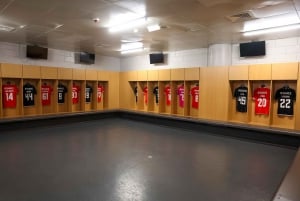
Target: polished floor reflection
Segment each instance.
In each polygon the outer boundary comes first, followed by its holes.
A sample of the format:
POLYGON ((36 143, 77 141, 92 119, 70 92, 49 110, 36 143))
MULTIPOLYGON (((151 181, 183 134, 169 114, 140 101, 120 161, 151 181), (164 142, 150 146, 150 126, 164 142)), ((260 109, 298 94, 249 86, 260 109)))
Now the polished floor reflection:
POLYGON ((270 201, 295 155, 296 150, 238 140, 217 136, 213 136, 208 133, 187 131, 116 118, 72 124, 7 132, 0 135, 0 201, 194 201, 198 200, 209 201, 270 201))

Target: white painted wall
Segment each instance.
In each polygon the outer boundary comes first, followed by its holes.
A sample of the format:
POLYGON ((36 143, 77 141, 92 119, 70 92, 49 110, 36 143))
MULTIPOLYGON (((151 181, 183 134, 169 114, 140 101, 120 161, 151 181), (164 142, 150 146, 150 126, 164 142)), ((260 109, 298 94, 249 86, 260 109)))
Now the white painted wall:
POLYGON ((116 71, 120 71, 120 60, 119 58, 96 55, 95 64, 91 65, 77 64, 75 62, 74 52, 61 50, 52 49, 48 49, 48 60, 38 60, 26 58, 26 46, 18 44, 0 42, 0 63, 10 63, 30 65, 44 66, 55 67, 78 68, 92 68, 104 70, 116 71))
POLYGON ((163 64, 150 64, 149 55, 148 53, 144 55, 138 56, 129 57, 125 57, 121 59, 121 71, 141 70, 156 69, 179 68, 181 68, 186 67, 184 68, 192 67, 207 66, 207 57, 208 53, 206 48, 201 48, 203 49, 197 49, 181 51, 171 52, 165 52, 163 53, 168 55, 165 59, 165 63, 163 64))
POLYGON ((223 44, 220 45, 226 49, 225 54, 218 54, 217 51, 220 46, 216 45, 212 45, 209 50, 205 48, 199 49, 190 50, 173 52, 165 53, 168 54, 168 59, 166 64, 156 66, 149 63, 149 57, 148 53, 142 56, 126 57, 121 59, 121 71, 139 70, 154 69, 175 68, 198 67, 216 66, 241 65, 272 63, 295 62, 300 62, 300 37, 293 37, 295 38, 290 38, 274 40, 270 40, 266 41, 266 56, 261 57, 243 58, 239 57, 239 44, 235 44, 231 45, 231 48, 223 44), (220 58, 220 55, 228 55, 228 59, 224 58, 220 58), (227 51, 230 49, 231 53, 227 51))

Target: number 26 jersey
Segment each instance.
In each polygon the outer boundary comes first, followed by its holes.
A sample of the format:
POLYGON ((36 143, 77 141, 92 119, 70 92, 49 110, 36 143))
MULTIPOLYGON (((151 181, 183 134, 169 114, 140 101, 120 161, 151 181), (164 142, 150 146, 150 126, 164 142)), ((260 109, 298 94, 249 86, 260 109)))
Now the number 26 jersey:
POLYGON ((266 87, 260 87, 256 89, 255 89, 253 98, 255 101, 255 114, 260 114, 267 115, 269 114, 270 102, 270 89, 266 87))

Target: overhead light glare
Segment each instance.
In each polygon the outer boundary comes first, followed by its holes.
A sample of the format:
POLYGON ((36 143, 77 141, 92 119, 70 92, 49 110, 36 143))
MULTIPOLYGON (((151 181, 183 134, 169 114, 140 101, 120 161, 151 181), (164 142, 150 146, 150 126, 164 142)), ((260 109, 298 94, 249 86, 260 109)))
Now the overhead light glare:
POLYGON ((121 31, 130 29, 138 27, 144 25, 146 23, 146 19, 144 16, 143 18, 135 19, 137 20, 129 21, 129 22, 114 26, 110 28, 109 27, 109 32, 112 32, 110 33, 121 31))
POLYGON ((125 51, 139 48, 143 48, 143 43, 139 42, 135 42, 133 43, 126 43, 121 45, 121 51, 125 51))
POLYGON ((148 32, 152 32, 160 30, 160 28, 161 28, 159 24, 154 24, 156 25, 151 25, 147 26, 147 28, 148 32))
POLYGON ((121 51, 121 54, 126 54, 140 52, 144 50, 144 48, 135 48, 137 49, 125 50, 121 51))
POLYGON ((297 14, 293 13, 289 13, 287 14, 279 15, 275 16, 258 19, 245 22, 243 31, 241 32, 245 32, 259 30, 270 28, 280 27, 289 25, 298 24, 300 23, 300 20, 297 14))
POLYGON ((279 27, 266 29, 252 31, 246 32, 243 33, 244 36, 252 36, 265 34, 270 33, 282 32, 287 31, 298 29, 300 28, 300 24, 294 24, 296 25, 291 25, 279 27))
POLYGON ((13 27, 8 26, 4 25, 1 25, 0 23, 0 31, 9 32, 11 32, 15 30, 15 28, 13 27))

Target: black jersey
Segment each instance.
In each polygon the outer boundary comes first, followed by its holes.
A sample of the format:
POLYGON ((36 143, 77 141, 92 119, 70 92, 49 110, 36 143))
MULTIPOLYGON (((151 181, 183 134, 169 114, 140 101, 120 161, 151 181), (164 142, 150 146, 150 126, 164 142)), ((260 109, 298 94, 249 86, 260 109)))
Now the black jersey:
POLYGON ((91 102, 91 98, 93 91, 92 87, 88 85, 86 85, 85 92, 85 99, 86 103, 90 103, 91 102))
POLYGON ((159 90, 157 86, 153 89, 153 93, 155 96, 155 101, 158 105, 159 101, 159 90))
POLYGON ((68 89, 67 91, 67 87, 61 84, 59 84, 57 89, 58 91, 58 103, 64 103, 65 101, 65 93, 67 93, 68 89))
POLYGON ((248 92, 248 88, 245 86, 241 86, 237 88, 236 88, 234 93, 234 97, 236 97, 236 111, 241 112, 247 112, 247 104, 248 92))
POLYGON ((134 89, 134 93, 136 98, 136 103, 138 100, 138 88, 136 86, 134 89))
POLYGON ((34 99, 34 95, 38 94, 37 93, 36 88, 32 85, 30 83, 26 83, 23 87, 23 105, 26 106, 33 106, 35 104, 34 99))
POLYGON ((275 98, 276 99, 278 100, 278 104, 277 113, 279 115, 288 115, 292 116, 294 114, 293 111, 293 103, 295 99, 296 101, 296 93, 294 89, 287 87, 282 87, 276 91, 275 98))

